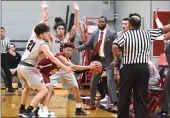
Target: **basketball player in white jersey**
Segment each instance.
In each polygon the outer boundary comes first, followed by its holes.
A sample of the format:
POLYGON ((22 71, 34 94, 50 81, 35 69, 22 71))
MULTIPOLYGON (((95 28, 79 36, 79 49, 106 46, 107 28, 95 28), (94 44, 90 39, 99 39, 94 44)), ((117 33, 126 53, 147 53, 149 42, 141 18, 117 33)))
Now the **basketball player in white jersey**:
MULTIPOLYGON (((47 95, 48 90, 46 86, 43 81, 43 78, 41 74, 37 68, 37 65, 39 62, 44 56, 49 58, 52 62, 56 64, 56 65, 64 70, 69 73, 73 71, 72 70, 71 68, 64 65, 56 58, 55 58, 47 44, 46 45, 45 40, 50 40, 50 31, 48 26, 44 23, 39 23, 34 29, 34 31, 36 35, 32 35, 27 44, 26 49, 23 55, 20 63, 17 69, 20 80, 24 87, 25 89, 29 91, 30 87, 31 88, 35 90, 38 90, 38 92, 31 102, 27 110, 25 111, 20 110, 25 113, 22 113, 22 117, 32 117, 32 111, 35 106, 47 95)), ((23 103, 25 99, 24 97, 28 97, 27 95, 25 96, 24 92, 23 92, 21 100, 21 108, 23 104, 25 108, 25 106, 26 102, 24 105, 23 103)), ((48 117, 48 114, 42 114, 41 118, 42 117, 48 117)))
MULTIPOLYGON (((73 8, 74 8, 76 12, 75 13, 75 22, 70 32, 69 32, 65 35, 64 36, 65 28, 65 24, 63 20, 59 17, 56 17, 55 20, 56 24, 54 25, 54 29, 56 32, 56 36, 53 36, 52 39, 52 43, 51 47, 54 55, 55 54, 56 54, 62 51, 61 48, 63 47, 61 47, 63 43, 70 40, 75 34, 76 33, 79 26, 79 6, 75 3, 77 2, 73 2, 73 8)), ((56 79, 61 76, 67 76, 68 78, 68 73, 62 70, 60 70, 60 72, 55 74, 56 78, 57 77, 56 79)), ((40 105, 41 109, 40 110, 45 111, 49 110, 47 108, 47 104, 42 104, 45 106, 40 105)), ((51 97, 50 93, 49 92, 45 99, 46 102, 48 103, 51 97)), ((81 108, 81 101, 75 102, 77 102, 76 104, 76 108, 81 108)), ((52 91, 53 86, 49 85, 48 86, 49 91, 52 91)), ((72 76, 71 74, 70 79, 76 79, 73 74, 72 76)), ((86 115, 86 113, 84 112, 80 115, 86 115)), ((46 8, 43 12, 45 12, 44 15, 47 11, 47 10, 46 8)), ((40 112, 42 111, 38 111, 40 112)))
POLYGON ((55 23, 54 28, 56 35, 53 36, 52 45, 52 50, 53 54, 55 54, 61 51, 63 49, 61 49, 63 45, 60 44, 63 43, 71 40, 71 39, 76 33, 79 27, 79 7, 77 3, 75 2, 74 1, 72 6, 75 11, 75 15, 74 24, 70 31, 71 32, 66 33, 66 36, 64 33, 66 29, 65 28, 66 25, 61 17, 56 17, 55 19, 55 23))

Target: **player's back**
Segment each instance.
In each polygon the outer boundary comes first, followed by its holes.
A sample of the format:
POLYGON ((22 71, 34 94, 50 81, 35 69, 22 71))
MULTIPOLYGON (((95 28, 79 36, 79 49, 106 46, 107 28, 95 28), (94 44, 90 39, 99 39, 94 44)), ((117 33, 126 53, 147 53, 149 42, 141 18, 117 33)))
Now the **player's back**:
POLYGON ((24 53, 21 60, 22 61, 26 62, 35 66, 39 63, 39 62, 44 56, 44 54, 39 54, 39 49, 41 45, 45 43, 45 41, 41 39, 38 39, 38 38, 34 36, 35 37, 31 37, 28 42, 24 53))

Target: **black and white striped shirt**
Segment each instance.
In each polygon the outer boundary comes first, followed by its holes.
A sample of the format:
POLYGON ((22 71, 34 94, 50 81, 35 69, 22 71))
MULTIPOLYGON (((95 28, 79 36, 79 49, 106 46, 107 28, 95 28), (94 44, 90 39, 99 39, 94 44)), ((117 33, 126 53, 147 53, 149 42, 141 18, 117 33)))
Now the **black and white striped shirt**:
POLYGON ((160 29, 152 29, 150 30, 130 30, 126 32, 122 33, 124 34, 122 35, 113 41, 113 44, 117 44, 119 47, 123 47, 124 48, 122 64, 133 64, 148 63, 150 48, 150 44, 151 40, 155 40, 158 36, 162 35, 162 30, 160 29))
POLYGON ((9 38, 5 37, 2 41, 2 38, 0 41, 1 49, 1 53, 6 53, 6 52, 10 45, 10 41, 9 38))

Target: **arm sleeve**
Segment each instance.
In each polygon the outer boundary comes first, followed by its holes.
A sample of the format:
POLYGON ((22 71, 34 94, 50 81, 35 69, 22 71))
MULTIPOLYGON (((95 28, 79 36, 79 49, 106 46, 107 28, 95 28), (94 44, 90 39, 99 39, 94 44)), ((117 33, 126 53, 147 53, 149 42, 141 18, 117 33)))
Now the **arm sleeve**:
POLYGON ((158 37, 162 35, 162 29, 160 28, 161 29, 157 28, 159 29, 151 29, 147 30, 149 33, 152 41, 153 40, 154 40, 158 37))
POLYGON ((158 17, 156 20, 155 20, 158 28, 162 28, 163 26, 162 21, 161 23, 158 17))
POLYGON ((77 48, 79 52, 82 51, 86 50, 87 49, 92 48, 94 36, 94 33, 93 33, 89 40, 82 45, 78 46, 77 48))
POLYGON ((124 39, 125 41, 124 35, 125 34, 122 35, 113 41, 113 44, 115 44, 119 46, 120 47, 122 47, 124 44, 124 39))

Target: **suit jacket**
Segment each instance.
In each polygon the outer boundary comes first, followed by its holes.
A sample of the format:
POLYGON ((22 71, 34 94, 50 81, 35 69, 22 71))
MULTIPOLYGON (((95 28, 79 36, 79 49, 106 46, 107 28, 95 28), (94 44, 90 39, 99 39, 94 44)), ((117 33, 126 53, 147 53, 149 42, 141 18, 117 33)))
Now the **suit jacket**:
MULTIPOLYGON (((103 36, 104 44, 104 46, 103 51, 104 51, 105 59, 108 63, 111 63, 113 61, 112 48, 112 43, 117 37, 117 33, 113 30, 107 28, 106 30, 106 34, 104 38, 103 36)), ((94 31, 92 35, 88 41, 82 45, 78 46, 78 51, 82 51, 85 50, 90 49, 94 50, 96 46, 97 42, 98 44, 99 32, 100 34, 99 29, 95 31, 94 31)), ((97 56, 92 55, 91 61, 94 60, 98 60, 100 58, 97 54, 97 56)))

